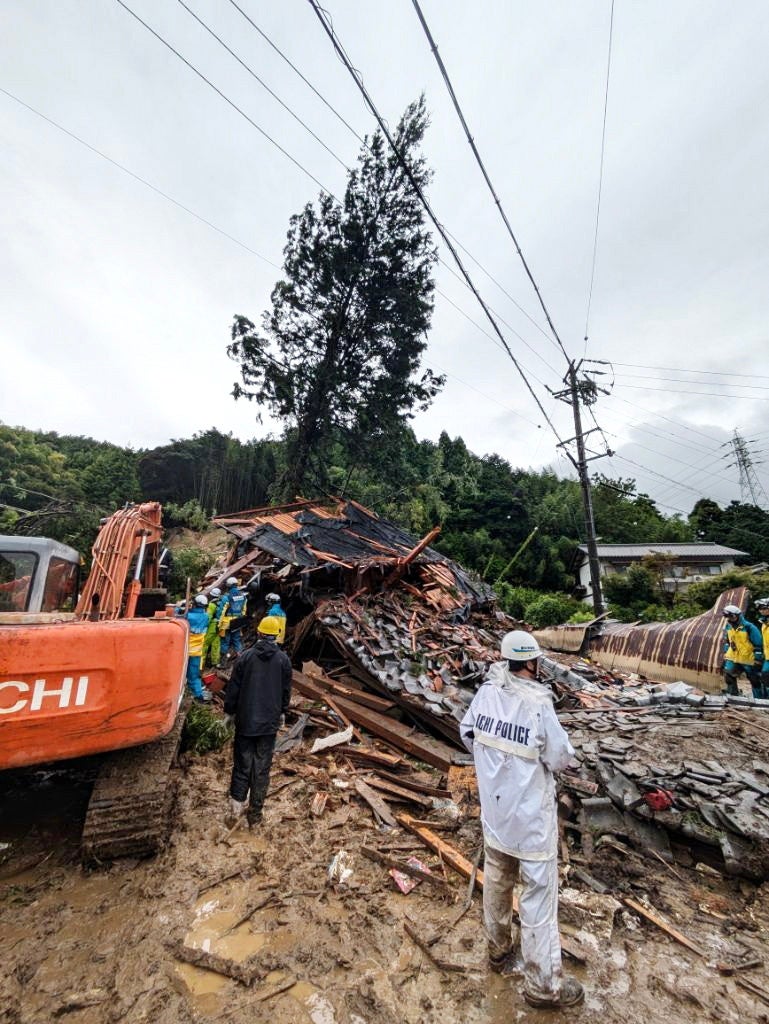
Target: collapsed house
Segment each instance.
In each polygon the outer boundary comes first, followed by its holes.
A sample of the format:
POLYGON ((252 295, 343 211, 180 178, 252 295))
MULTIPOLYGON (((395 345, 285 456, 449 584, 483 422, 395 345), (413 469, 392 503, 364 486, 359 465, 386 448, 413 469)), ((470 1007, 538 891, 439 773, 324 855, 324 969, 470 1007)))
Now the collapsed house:
MULTIPOLYGON (((288 646, 295 666, 294 687, 307 700, 327 705, 340 723, 376 736, 386 750, 403 752, 445 773, 468 762, 457 728, 490 664, 498 660, 501 636, 519 624, 495 608, 491 589, 430 546, 437 529, 420 541, 357 503, 339 499, 323 503, 304 501, 219 517, 214 521, 234 537, 227 564, 211 574, 209 586, 235 574, 251 589, 259 615, 259 598, 276 589, 289 616, 288 646)), ((755 879, 769 878, 769 763, 761 757, 762 745, 742 737, 733 715, 747 715, 761 737, 764 702, 711 695, 720 657, 723 604, 747 601, 745 590, 725 592, 711 611, 686 622, 640 626, 590 624, 538 632, 542 645, 568 654, 542 660, 560 715, 574 742, 577 757, 562 778, 567 826, 589 859, 606 848, 650 850, 668 862, 685 846, 696 847, 697 856, 729 873, 755 879)))

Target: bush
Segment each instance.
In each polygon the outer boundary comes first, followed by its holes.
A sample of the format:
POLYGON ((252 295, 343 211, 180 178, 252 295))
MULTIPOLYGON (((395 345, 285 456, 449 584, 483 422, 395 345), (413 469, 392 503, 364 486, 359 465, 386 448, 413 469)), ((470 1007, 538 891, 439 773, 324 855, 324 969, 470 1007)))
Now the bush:
POLYGON ((194 703, 190 708, 185 722, 183 738, 183 748, 187 750, 200 755, 220 750, 232 734, 232 729, 226 726, 222 717, 213 712, 210 708, 204 705, 194 703))
POLYGON ((512 617, 520 620, 524 619, 525 608, 542 595, 536 589, 519 586, 513 586, 502 581, 495 587, 498 603, 501 609, 512 617))
POLYGON ((586 609, 584 611, 580 609, 575 612, 569 617, 568 622, 570 624, 580 624, 590 622, 595 618, 595 611, 586 609))
POLYGON ((192 499, 181 505, 170 502, 163 506, 163 523, 168 527, 185 527, 198 532, 205 532, 210 526, 209 517, 196 499, 192 499))
POLYGON ((186 581, 188 577, 192 580, 193 590, 208 570, 212 561, 210 555, 196 547, 186 546, 173 551, 172 554, 173 558, 169 582, 169 589, 172 595, 183 598, 186 590, 186 581))
POLYGON ((535 629, 566 623, 570 616, 581 610, 580 604, 566 595, 553 594, 549 595, 540 595, 526 606, 523 617, 526 622, 535 629))
MULTIPOLYGON (((769 595, 769 573, 762 573, 754 574, 743 570, 735 569, 700 582, 691 584, 687 589, 685 593, 676 598, 675 605, 684 604, 698 609, 697 614, 707 611, 714 605, 720 594, 729 589, 744 586, 748 587, 753 598, 769 595)), ((749 612, 754 610, 751 605, 749 612)))

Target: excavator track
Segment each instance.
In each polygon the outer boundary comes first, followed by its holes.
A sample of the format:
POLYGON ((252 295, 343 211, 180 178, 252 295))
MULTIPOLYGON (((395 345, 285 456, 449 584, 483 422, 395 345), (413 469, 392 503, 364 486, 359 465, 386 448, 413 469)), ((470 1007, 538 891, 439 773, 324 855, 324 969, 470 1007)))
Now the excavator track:
POLYGON ((140 857, 154 854, 164 847, 170 831, 174 788, 171 768, 178 752, 189 704, 186 698, 180 708, 171 731, 162 739, 137 747, 114 752, 105 758, 94 785, 82 833, 81 856, 85 863, 98 863, 126 856, 140 857))

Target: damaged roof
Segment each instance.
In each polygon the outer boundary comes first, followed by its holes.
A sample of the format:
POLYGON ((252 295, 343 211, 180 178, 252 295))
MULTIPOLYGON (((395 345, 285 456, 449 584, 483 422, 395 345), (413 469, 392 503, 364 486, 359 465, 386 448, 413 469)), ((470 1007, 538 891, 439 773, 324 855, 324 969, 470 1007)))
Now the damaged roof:
MULTIPOLYGON (((324 502, 306 500, 283 505, 264 507, 216 517, 214 522, 246 544, 259 549, 284 562, 306 570, 330 563, 358 573, 374 566, 395 568, 411 556, 419 541, 405 530, 352 500, 330 499, 324 502)), ((429 584, 446 591, 456 591, 456 604, 486 604, 494 597, 488 585, 473 579, 459 565, 429 546, 424 546, 413 558, 413 564, 429 584)))

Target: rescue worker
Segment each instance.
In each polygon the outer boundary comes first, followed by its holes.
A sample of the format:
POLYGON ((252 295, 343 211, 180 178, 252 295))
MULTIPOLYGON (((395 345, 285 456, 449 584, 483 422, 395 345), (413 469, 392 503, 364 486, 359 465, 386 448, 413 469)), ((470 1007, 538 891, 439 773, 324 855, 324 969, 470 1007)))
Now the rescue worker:
POLYGON ((209 623, 204 642, 203 654, 201 662, 201 671, 208 663, 213 668, 218 668, 221 656, 217 612, 219 600, 223 594, 219 587, 213 587, 210 592, 207 613, 209 617, 209 623))
POLYGON ((474 756, 481 806, 485 856, 483 903, 490 969, 505 976, 520 970, 520 954, 523 960, 524 1000, 536 1008, 559 1008, 577 1005, 584 999, 583 987, 576 978, 562 975, 561 949, 558 925, 558 829, 554 774, 564 769, 575 752, 556 716, 549 689, 537 681, 541 652, 535 637, 523 630, 506 633, 500 646, 503 660, 494 664, 473 699, 459 727, 462 740, 474 756), (522 888, 519 901, 520 929, 513 930, 512 911, 513 888, 520 873, 522 888))
POLYGON ((229 577, 226 582, 227 590, 220 599, 217 610, 218 622, 218 631, 220 639, 220 652, 222 657, 227 657, 230 652, 230 646, 235 656, 242 651, 241 624, 233 625, 233 621, 243 617, 246 600, 246 595, 239 589, 238 580, 234 577, 229 577))
MULTIPOLYGON (((769 699, 769 597, 760 599, 755 602, 761 621, 761 628, 763 643, 763 658, 759 680, 761 691, 761 695, 759 699, 769 699)), ((756 688, 754 685, 754 696, 758 696, 756 693, 756 688)))
POLYGON ((275 618, 265 617, 259 622, 257 643, 238 659, 226 688, 224 701, 225 723, 235 725, 234 758, 229 795, 228 826, 233 827, 246 809, 248 800, 247 819, 250 827, 254 828, 261 822, 263 805, 267 789, 277 731, 284 725, 291 695, 292 671, 290 659, 276 644, 280 624, 275 618))
POLYGON ((187 613, 186 617, 189 627, 187 675, 187 683, 196 701, 206 703, 212 699, 209 691, 203 687, 201 676, 201 661, 204 643, 209 624, 209 620, 206 608, 209 599, 203 594, 199 594, 194 599, 193 606, 187 613))
POLYGON ((287 621, 286 614, 280 603, 280 596, 275 593, 271 593, 266 596, 266 602, 268 609, 266 613, 267 616, 277 618, 281 627, 281 630, 277 638, 277 643, 282 645, 285 640, 287 621))
POLYGON ((735 696, 739 695, 738 678, 743 672, 751 685, 755 696, 764 655, 762 634, 755 625, 747 620, 736 605, 727 605, 722 612, 725 619, 724 630, 724 659, 723 668, 726 687, 725 693, 735 696))

